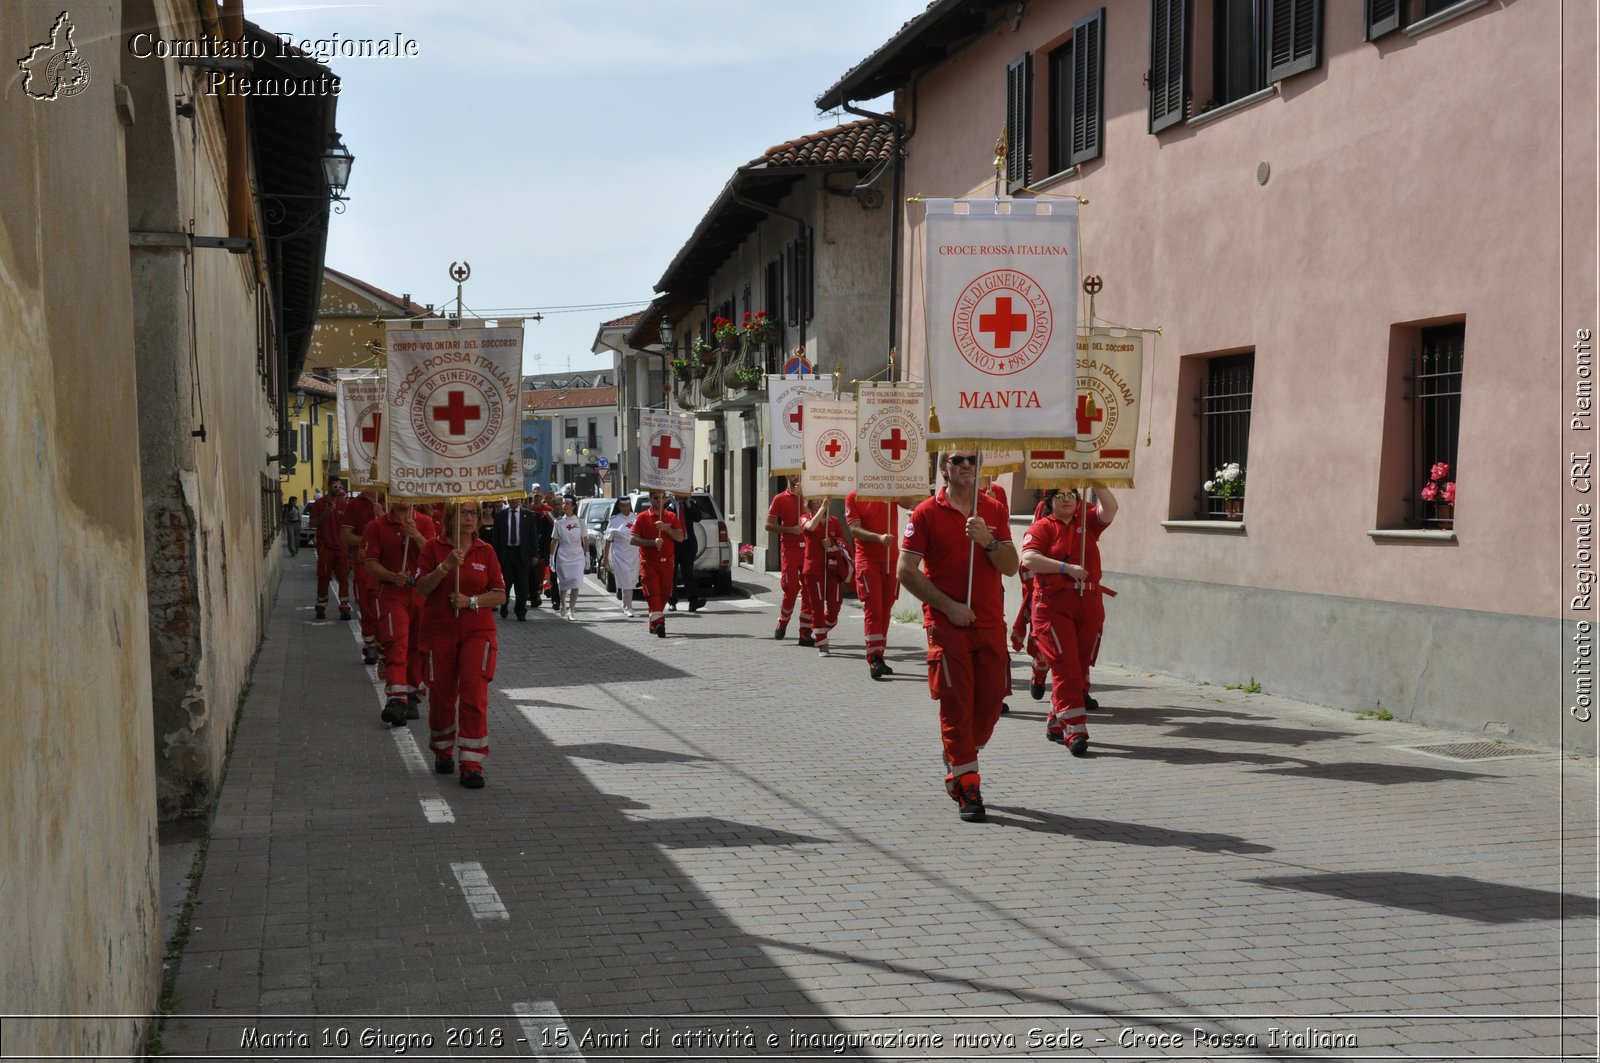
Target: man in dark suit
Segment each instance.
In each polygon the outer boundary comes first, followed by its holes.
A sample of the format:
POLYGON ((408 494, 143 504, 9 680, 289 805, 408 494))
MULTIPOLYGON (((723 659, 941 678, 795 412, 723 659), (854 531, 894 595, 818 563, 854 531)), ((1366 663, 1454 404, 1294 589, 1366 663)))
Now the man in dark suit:
MULTIPOLYGON (((525 620, 528 607, 539 608, 539 595, 533 585, 533 573, 539 550, 535 515, 524 507, 521 499, 513 499, 508 508, 500 512, 490 540, 496 551, 508 593, 514 591, 516 596, 515 613, 519 621, 525 620)), ((501 617, 507 616, 508 604, 501 604, 501 617)))
POLYGON ((682 522, 685 534, 675 553, 676 579, 669 607, 676 612, 680 589, 690 598, 689 611, 697 611, 705 605, 705 600, 700 594, 694 571, 694 562, 698 552, 697 530, 694 518, 695 508, 690 499, 673 497, 667 504, 668 509, 676 513, 682 522))

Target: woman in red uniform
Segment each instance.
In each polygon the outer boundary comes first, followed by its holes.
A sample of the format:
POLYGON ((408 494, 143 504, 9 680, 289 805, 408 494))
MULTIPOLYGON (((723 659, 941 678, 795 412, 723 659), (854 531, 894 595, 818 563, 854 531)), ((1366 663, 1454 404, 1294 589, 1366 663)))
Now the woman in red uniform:
POLYGON ((506 599, 503 577, 493 547, 478 537, 480 503, 447 504, 441 533, 422 550, 417 591, 423 600, 422 635, 429 700, 430 747, 435 756, 434 769, 440 774, 450 774, 459 758, 459 782, 464 788, 484 787, 483 763, 488 753, 487 686, 494 676, 497 654, 497 636, 494 612, 506 599))
POLYGON ((802 593, 803 613, 809 610, 812 620, 812 636, 819 655, 830 656, 829 634, 837 622, 842 607, 843 585, 848 576, 848 567, 841 571, 837 558, 849 556, 843 553, 843 529, 839 519, 829 512, 824 500, 812 499, 806 502, 808 517, 804 524, 805 546, 802 593))

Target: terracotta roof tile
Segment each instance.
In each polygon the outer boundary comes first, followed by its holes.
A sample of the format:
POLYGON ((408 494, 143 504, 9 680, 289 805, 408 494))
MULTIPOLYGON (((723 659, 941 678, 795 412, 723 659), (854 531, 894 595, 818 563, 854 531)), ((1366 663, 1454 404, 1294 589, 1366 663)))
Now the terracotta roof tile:
POLYGON ((803 167, 877 163, 890 158, 894 142, 892 128, 871 119, 862 120, 799 137, 768 148, 762 157, 752 161, 751 165, 773 167, 803 167))
POLYGON ((522 409, 532 411, 566 409, 588 407, 615 406, 618 390, 613 386, 601 387, 564 389, 549 388, 523 391, 522 396, 522 409))
POLYGON ((297 381, 297 389, 313 395, 325 397, 337 397, 337 389, 334 384, 310 374, 302 374, 297 381))
POLYGON ((643 317, 647 310, 641 309, 630 314, 608 321, 602 322, 601 328, 612 327, 630 327, 636 325, 643 317))

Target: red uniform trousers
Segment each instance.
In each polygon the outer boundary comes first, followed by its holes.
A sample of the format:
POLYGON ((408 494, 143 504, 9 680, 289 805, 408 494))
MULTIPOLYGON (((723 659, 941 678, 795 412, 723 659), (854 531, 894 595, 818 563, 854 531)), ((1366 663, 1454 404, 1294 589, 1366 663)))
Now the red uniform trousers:
POLYGON ((355 567, 355 586, 360 615, 360 623, 363 640, 363 648, 377 651, 379 647, 378 630, 380 609, 379 604, 379 585, 377 580, 367 572, 364 564, 360 564, 355 567))
POLYGON ((341 611, 348 610, 350 601, 350 560, 348 550, 337 550, 319 546, 317 550, 317 579, 316 604, 318 608, 325 608, 328 601, 328 585, 331 580, 336 580, 336 591, 341 611))
POLYGON ((811 603, 807 600, 803 592, 805 581, 804 570, 804 549, 803 544, 794 550, 783 549, 780 555, 780 583, 782 594, 778 624, 779 628, 786 628, 790 621, 797 597, 801 599, 799 638, 813 638, 813 615, 811 603))
POLYGON ((380 588, 378 596, 379 614, 378 637, 383 656, 383 668, 387 697, 401 697, 422 690, 422 660, 419 644, 422 604, 411 589, 385 585, 380 588))
POLYGON ((640 575, 648 610, 648 627, 652 632, 665 623, 666 605, 672 594, 675 581, 675 565, 673 561, 651 561, 641 558, 640 575))
POLYGON ((463 771, 480 770, 489 751, 487 710, 488 684, 493 678, 497 659, 497 634, 492 628, 467 633, 431 632, 424 653, 427 663, 424 671, 429 693, 430 748, 437 757, 454 755, 463 771))
POLYGON ((858 555, 855 582, 857 595, 863 606, 866 657, 868 661, 881 660, 886 646, 886 637, 891 619, 892 606, 898 594, 898 583, 893 576, 873 569, 870 563, 858 555))
POLYGON ((1052 674, 1051 709, 1047 726, 1051 731, 1064 734, 1069 741, 1073 735, 1087 735, 1087 718, 1084 699, 1089 668, 1097 654, 1099 638, 1104 622, 1104 608, 1101 592, 1094 588, 1079 596, 1075 591, 1063 596, 1036 595, 1032 620, 1037 659, 1045 664, 1052 674))
POLYGON ((946 790, 959 800, 956 784, 960 780, 975 786, 979 780, 978 753, 988 742, 999 718, 1001 706, 1010 688, 1010 670, 1004 628, 957 627, 945 621, 926 626, 930 696, 939 702, 942 745, 949 772, 946 778, 946 790))
POLYGON ((801 637, 809 635, 814 638, 819 647, 826 647, 829 632, 836 626, 842 609, 843 593, 843 582, 837 574, 824 570, 804 571, 801 592, 801 637))
POLYGON ((1021 590, 1020 594, 1021 602, 1018 612, 1011 629, 1011 645, 1014 650, 1021 650, 1027 641, 1031 618, 1032 602, 1035 582, 1029 570, 1023 569, 1020 573, 1021 590))

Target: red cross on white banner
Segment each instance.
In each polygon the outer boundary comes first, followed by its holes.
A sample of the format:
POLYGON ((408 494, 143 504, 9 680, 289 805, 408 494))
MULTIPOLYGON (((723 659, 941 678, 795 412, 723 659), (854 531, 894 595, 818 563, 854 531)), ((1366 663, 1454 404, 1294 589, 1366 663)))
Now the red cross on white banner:
POLYGON ((1012 333, 1025 331, 1028 327, 1029 317, 1024 313, 1013 313, 1012 308, 1012 300, 1010 296, 1000 296, 995 299, 993 312, 981 314, 978 319, 979 331, 993 335, 993 347, 997 350, 1009 349, 1012 345, 1012 333))
POLYGON ((899 428, 895 426, 886 437, 879 442, 879 448, 890 452, 892 461, 898 462, 902 454, 911 444, 904 438, 899 428))
POLYGON ((657 442, 652 446, 650 453, 656 460, 658 469, 666 470, 672 462, 682 455, 682 450, 675 445, 675 441, 671 435, 662 434, 657 442))
POLYGON ((382 418, 382 412, 377 412, 372 415, 371 422, 360 429, 362 443, 376 444, 379 438, 382 418))
POLYGON ((432 419, 437 422, 448 422, 447 431, 452 435, 464 435, 468 422, 481 418, 481 406, 466 403, 465 392, 458 390, 449 390, 445 404, 432 406, 431 411, 432 419))

